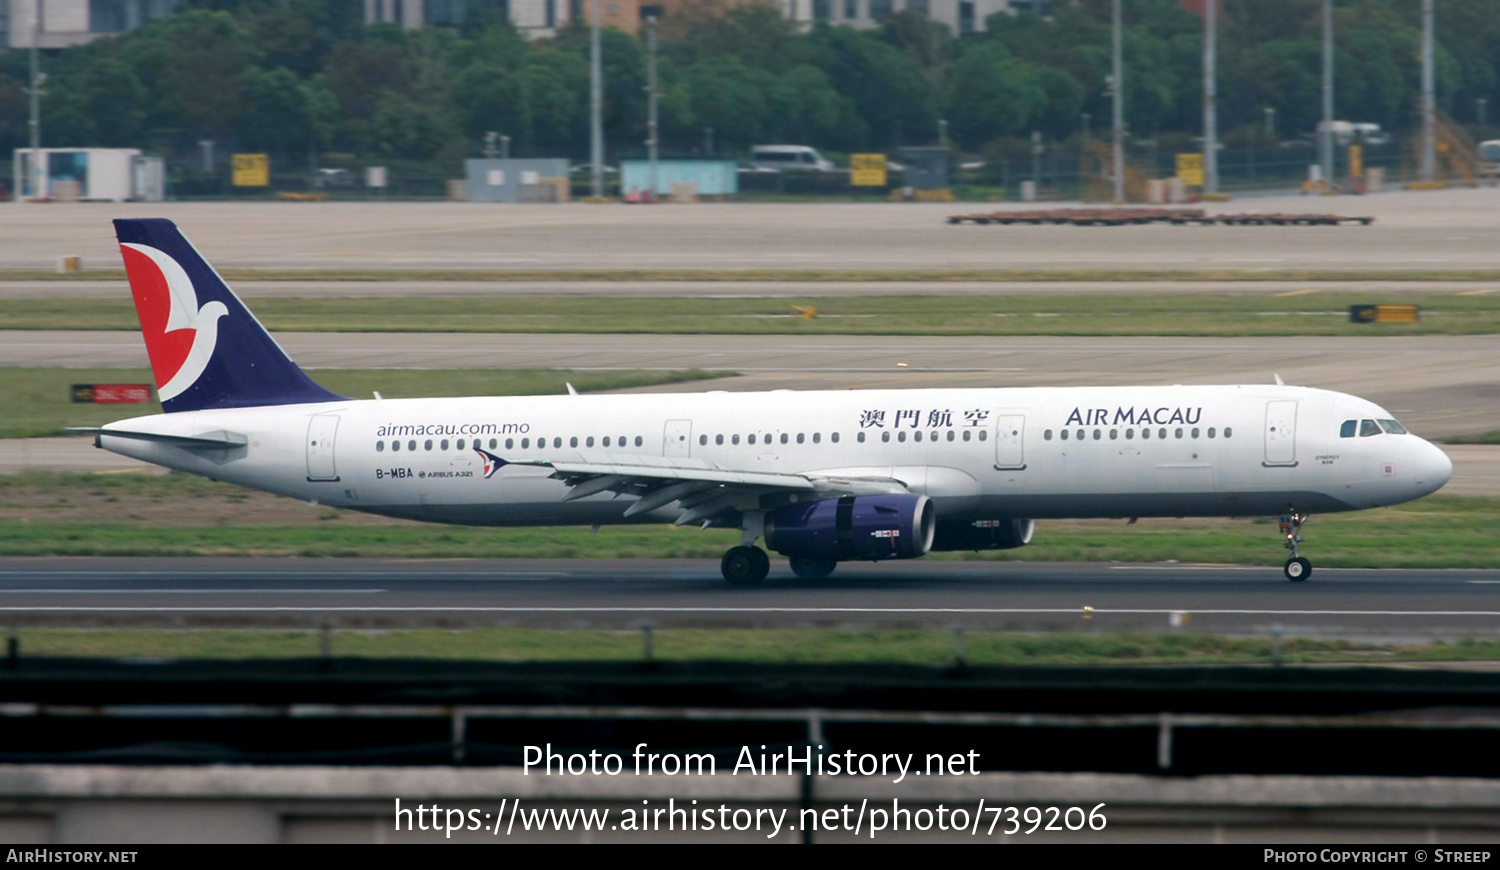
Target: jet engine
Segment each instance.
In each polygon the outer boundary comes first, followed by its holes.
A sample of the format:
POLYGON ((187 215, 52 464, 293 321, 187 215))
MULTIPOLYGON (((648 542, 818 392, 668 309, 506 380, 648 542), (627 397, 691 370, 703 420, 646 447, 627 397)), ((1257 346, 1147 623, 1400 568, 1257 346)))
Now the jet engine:
POLYGON ((847 496, 787 506, 770 512, 765 516, 764 535, 767 546, 786 556, 819 561, 875 560, 914 558, 925 554, 932 548, 937 515, 932 503, 926 496, 905 494, 847 496))
POLYGON ((1001 549, 1011 549, 1023 546, 1030 542, 1035 528, 1035 521, 1030 519, 978 519, 980 520, 946 521, 937 523, 932 547, 933 551, 1001 549))

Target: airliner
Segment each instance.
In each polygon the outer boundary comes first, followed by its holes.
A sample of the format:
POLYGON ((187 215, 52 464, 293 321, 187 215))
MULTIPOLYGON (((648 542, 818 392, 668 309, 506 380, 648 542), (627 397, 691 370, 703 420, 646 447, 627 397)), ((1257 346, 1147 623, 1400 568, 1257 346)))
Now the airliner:
POLYGON ((760 583, 770 572, 768 549, 786 557, 797 578, 826 578, 840 562, 918 558, 932 551, 1010 549, 1030 543, 1038 519, 1277 515, 1288 580, 1306 581, 1313 566, 1298 550, 1308 516, 1398 504, 1433 493, 1449 481, 1453 465, 1439 448, 1408 431, 1382 407, 1352 395, 1280 383, 1259 385, 940 389, 617 395, 443 398, 357 400, 333 394, 304 374, 172 222, 161 218, 114 221, 163 412, 87 429, 97 447, 180 471, 324 505, 420 521, 495 527, 656 523, 739 529, 742 537, 721 559, 722 576, 733 585, 760 583))

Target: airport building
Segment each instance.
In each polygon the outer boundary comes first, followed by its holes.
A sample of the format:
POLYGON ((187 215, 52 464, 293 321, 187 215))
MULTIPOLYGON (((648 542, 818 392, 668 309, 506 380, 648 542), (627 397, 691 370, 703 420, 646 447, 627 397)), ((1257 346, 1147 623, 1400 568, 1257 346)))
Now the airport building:
POLYGON ((0 46, 11 48, 31 48, 34 42, 37 48, 58 49, 85 44, 97 38, 131 31, 149 21, 164 17, 176 8, 178 0, 0 0, 0 46))
MULTIPOLYGON (((395 23, 411 29, 427 26, 459 26, 468 16, 478 13, 507 18, 519 31, 533 39, 550 37, 574 20, 585 20, 593 0, 363 0, 366 23, 395 23)), ((819 21, 859 28, 877 28, 886 17, 901 11, 915 11, 947 25, 954 34, 960 35, 984 31, 986 17, 999 13, 1046 8, 1044 0, 770 0, 786 17, 807 26, 819 21)), ((602 24, 634 34, 638 32, 644 17, 654 15, 666 19, 685 14, 704 14, 738 5, 737 0, 600 0, 602 24)))

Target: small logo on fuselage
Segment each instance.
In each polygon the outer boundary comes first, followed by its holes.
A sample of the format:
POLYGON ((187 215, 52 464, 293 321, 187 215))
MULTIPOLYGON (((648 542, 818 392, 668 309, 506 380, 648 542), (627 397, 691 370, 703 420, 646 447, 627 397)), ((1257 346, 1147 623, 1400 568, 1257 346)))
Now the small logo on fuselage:
POLYGON ((488 479, 501 467, 507 463, 504 460, 485 450, 476 447, 474 449, 480 456, 483 461, 483 478, 488 479))

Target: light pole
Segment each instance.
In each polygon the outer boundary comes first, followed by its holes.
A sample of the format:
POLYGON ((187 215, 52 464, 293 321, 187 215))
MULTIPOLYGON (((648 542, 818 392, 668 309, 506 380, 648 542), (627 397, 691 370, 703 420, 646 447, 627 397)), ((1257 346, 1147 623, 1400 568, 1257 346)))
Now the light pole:
POLYGON ((1219 178, 1217 154, 1216 103, 1216 11, 1219 0, 1207 0, 1205 7, 1205 26, 1203 64, 1204 81, 1203 102, 1205 193, 1218 193, 1219 178))
POLYGON ((1422 120, 1421 181, 1429 183, 1435 181, 1435 116, 1433 50, 1433 0, 1422 0, 1422 35, 1421 104, 1422 120))
POLYGON ((1320 165, 1325 186, 1332 183, 1333 169, 1333 79, 1334 73, 1331 0, 1323 0, 1322 16, 1323 34, 1323 69, 1322 84, 1323 122, 1319 137, 1319 149, 1320 165))
POLYGON ((1124 135, 1123 102, 1122 23, 1121 0, 1113 0, 1112 7, 1113 29, 1113 59, 1111 85, 1113 100, 1113 173, 1114 202, 1122 204, 1125 200, 1123 139, 1124 135))
POLYGON ((1275 136, 1275 117, 1276 111, 1274 107, 1265 107, 1263 111, 1265 120, 1265 131, 1268 138, 1274 140, 1275 136))
POLYGON ((42 0, 37 0, 33 11, 32 34, 29 63, 30 67, 29 87, 30 110, 29 124, 31 155, 31 178, 30 185, 33 199, 39 201, 45 199, 45 189, 47 174, 41 160, 40 139, 40 101, 45 75, 39 72, 39 62, 38 47, 42 0))
POLYGON ((659 155, 657 71, 657 43, 656 18, 649 15, 646 19, 648 50, 648 137, 647 142, 650 166, 650 194, 654 198, 658 192, 658 159, 659 155))
POLYGON ((602 121, 602 80, 601 17, 601 0, 593 0, 590 44, 591 147, 592 196, 596 199, 603 198, 603 171, 604 149, 602 121))

